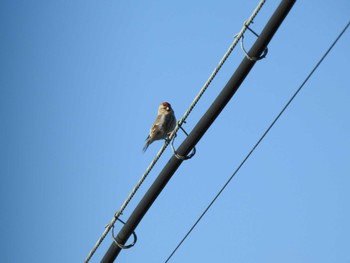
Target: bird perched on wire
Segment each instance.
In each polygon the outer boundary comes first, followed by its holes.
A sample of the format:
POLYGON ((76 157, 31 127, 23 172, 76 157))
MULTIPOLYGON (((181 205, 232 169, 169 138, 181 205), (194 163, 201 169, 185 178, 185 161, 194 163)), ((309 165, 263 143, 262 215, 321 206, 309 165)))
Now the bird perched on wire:
POLYGON ((151 128, 148 136, 146 139, 146 143, 144 147, 143 146, 143 151, 145 152, 150 144, 156 140, 165 139, 169 136, 174 129, 176 125, 176 120, 174 112, 169 102, 164 102, 159 105, 158 109, 158 113, 155 121, 151 128))

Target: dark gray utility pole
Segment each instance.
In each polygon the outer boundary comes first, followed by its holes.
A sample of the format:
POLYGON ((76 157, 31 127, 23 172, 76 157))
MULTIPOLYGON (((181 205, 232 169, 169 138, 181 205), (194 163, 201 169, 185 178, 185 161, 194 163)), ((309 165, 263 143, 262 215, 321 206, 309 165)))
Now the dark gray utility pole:
MULTIPOLYGON (((245 57, 224 88, 209 108, 177 150, 177 153, 182 156, 188 155, 217 117, 235 93, 254 65, 256 61, 250 60, 245 57)), ((124 245, 155 200, 181 164, 183 162, 173 155, 158 176, 137 206, 116 237, 117 243, 124 245)), ((296 0, 283 0, 275 11, 258 38, 248 53, 251 58, 259 57, 263 52, 294 4, 296 0)), ((104 263, 109 263, 113 262, 119 253, 121 249, 113 241, 101 262, 104 263)))

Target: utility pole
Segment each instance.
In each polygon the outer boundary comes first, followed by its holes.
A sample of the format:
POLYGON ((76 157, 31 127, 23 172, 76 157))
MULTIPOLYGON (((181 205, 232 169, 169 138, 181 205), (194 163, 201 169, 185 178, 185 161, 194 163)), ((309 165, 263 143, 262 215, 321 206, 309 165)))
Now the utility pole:
MULTIPOLYGON (((218 116, 235 93, 256 62, 245 57, 224 88, 206 112, 180 146, 177 151, 178 155, 184 156, 188 155, 218 116)), ((120 244, 124 245, 155 200, 183 161, 173 155, 158 176, 132 213, 129 218, 121 229, 116 237, 116 241, 120 244)), ((273 14, 258 38, 248 53, 250 58, 258 58, 263 52, 281 24, 294 4, 296 0, 283 0, 273 14)), ((101 262, 104 263, 112 263, 122 249, 113 241, 101 262)))

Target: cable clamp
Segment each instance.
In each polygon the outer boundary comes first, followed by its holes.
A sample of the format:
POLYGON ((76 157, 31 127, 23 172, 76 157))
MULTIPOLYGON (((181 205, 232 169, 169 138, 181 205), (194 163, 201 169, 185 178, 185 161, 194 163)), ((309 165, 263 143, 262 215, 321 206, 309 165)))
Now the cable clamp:
MULTIPOLYGON (((257 61, 262 59, 265 58, 268 52, 268 47, 265 48, 262 54, 258 57, 250 57, 248 54, 248 53, 244 47, 243 41, 244 37, 244 35, 242 35, 240 40, 240 44, 241 48, 245 54, 246 58, 250 60, 251 61, 257 61)), ((252 33, 258 38, 259 36, 255 31, 250 28, 246 22, 245 21, 244 25, 246 28, 247 29, 252 33)), ((238 35, 233 36, 236 38, 237 36, 238 35)))
MULTIPOLYGON (((114 224, 107 224, 106 227, 111 227, 112 231, 111 230, 113 241, 114 239, 114 242, 119 248, 124 249, 128 249, 132 247, 136 244, 137 240, 137 236, 134 230, 132 234, 133 235, 133 239, 134 239, 132 243, 128 245, 124 245, 119 243, 116 239, 114 232, 114 224)), ((116 219, 123 224, 125 224, 125 222, 118 218, 116 219)))
MULTIPOLYGON (((176 132, 171 142, 171 147, 174 154, 177 159, 182 160, 187 160, 192 158, 196 153, 196 148, 194 147, 190 153, 189 155, 185 156, 179 155, 175 149, 174 148, 174 142, 177 135, 176 132)), ((181 123, 179 120, 178 124, 179 128, 183 131, 186 136, 188 136, 188 134, 180 124, 181 123)), ((183 123, 186 123, 186 121, 183 121, 183 123)))

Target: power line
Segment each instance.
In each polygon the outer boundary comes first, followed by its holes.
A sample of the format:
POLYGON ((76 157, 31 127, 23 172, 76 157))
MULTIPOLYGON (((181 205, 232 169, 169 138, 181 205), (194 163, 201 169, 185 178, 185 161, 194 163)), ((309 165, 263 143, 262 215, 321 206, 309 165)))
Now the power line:
POLYGON ((170 141, 174 138, 176 133, 180 128, 180 127, 185 121, 200 99, 227 59, 247 29, 262 7, 266 0, 261 0, 249 18, 244 24, 241 30, 236 36, 233 42, 227 51, 206 82, 185 113, 178 123, 176 127, 172 133, 169 137, 169 141, 166 141, 155 157, 150 164, 138 182, 122 205, 120 209, 115 213, 110 223, 106 225, 105 229, 101 236, 98 240, 93 248, 89 253, 86 259, 85 258, 85 263, 89 262, 89 261, 100 245, 119 217, 125 209, 142 184, 157 162, 167 147, 170 141))
MULTIPOLYGON (((258 59, 248 59, 246 55, 230 79, 211 105, 179 147, 177 150, 177 155, 174 154, 169 160, 133 211, 126 222, 120 230, 118 234, 114 239, 101 262, 106 263, 112 263, 121 251, 121 245, 124 245, 128 239, 134 232, 136 228, 149 209, 182 163, 184 159, 177 156, 187 156, 189 152, 193 149, 213 123, 234 95, 255 64, 258 59)), ((265 26, 260 35, 248 53, 249 58, 260 58, 269 43, 291 9, 296 0, 283 0, 274 12, 265 26)))
POLYGON ((265 137, 278 120, 288 107, 304 86, 313 74, 329 53, 333 48, 337 42, 342 36, 350 25, 350 21, 348 23, 324 54, 312 70, 296 91, 270 125, 263 134, 250 151, 239 165, 231 176, 226 182, 217 194, 212 200, 207 207, 196 221, 189 230, 183 238, 172 252, 166 260, 165 263, 167 263, 186 239, 201 220, 214 203, 241 168, 265 137))

